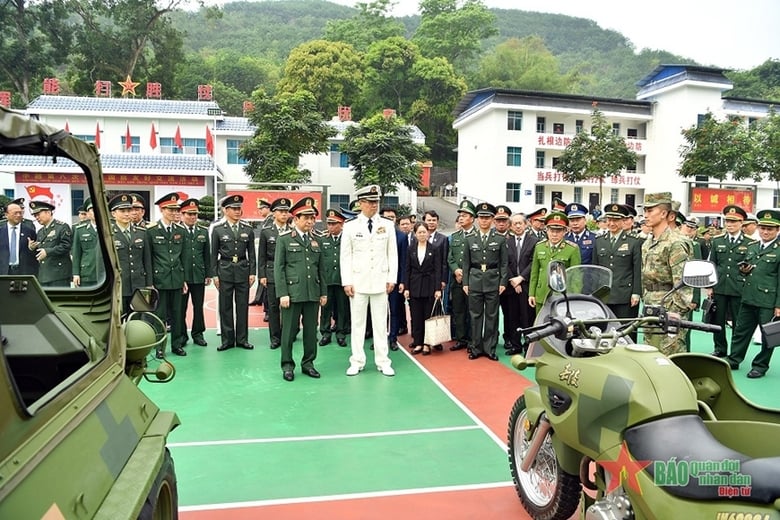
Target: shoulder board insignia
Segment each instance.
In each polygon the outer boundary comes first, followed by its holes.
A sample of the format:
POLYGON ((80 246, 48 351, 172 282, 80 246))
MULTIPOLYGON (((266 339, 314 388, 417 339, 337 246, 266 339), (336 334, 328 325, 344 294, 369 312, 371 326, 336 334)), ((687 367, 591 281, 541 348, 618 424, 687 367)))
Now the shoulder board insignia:
POLYGON ((353 217, 348 219, 344 222, 347 223, 345 222, 350 222, 356 220, 357 217, 353 217))
POLYGON ((197 223, 196 221, 196 227, 207 229, 209 228, 209 224, 206 223, 202 221, 198 221, 197 223))
POLYGON ((548 242, 548 240, 547 238, 543 238, 537 241, 538 244, 543 244, 548 242))
POLYGON ((571 246, 576 247, 580 247, 577 244, 569 240, 565 240, 564 243, 571 246))
MULTIPOLYGON (((290 229, 283 229, 279 231, 278 235, 280 236, 287 235, 292 233, 292 230, 290 229)), ((294 234, 293 235, 294 237, 294 234)))
POLYGON ((80 228, 84 227, 88 225, 88 223, 87 221, 83 221, 78 223, 73 226, 75 228, 80 228))
POLYGON ((155 227, 159 224, 156 222, 149 222, 151 223, 147 223, 145 227, 148 229, 150 229, 155 227))

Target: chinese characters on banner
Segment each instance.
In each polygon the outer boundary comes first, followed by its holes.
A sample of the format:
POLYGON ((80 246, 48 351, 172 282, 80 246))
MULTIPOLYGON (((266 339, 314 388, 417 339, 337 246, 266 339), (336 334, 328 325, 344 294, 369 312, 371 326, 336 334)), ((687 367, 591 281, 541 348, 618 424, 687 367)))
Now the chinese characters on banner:
POLYGON ((315 206, 320 214, 315 218, 320 221, 324 210, 322 206, 322 192, 293 191, 252 190, 228 190, 226 195, 233 195, 240 194, 244 197, 243 210, 241 218, 245 220, 260 220, 259 205, 260 199, 264 199, 269 203, 281 197, 285 197, 291 200, 292 205, 296 204, 301 198, 309 196, 315 200, 315 206))
POLYGON ((747 212, 751 213, 755 212, 755 196, 753 190, 712 189, 710 188, 693 188, 691 192, 691 212, 710 213, 720 213, 725 206, 732 204, 739 206, 747 212))
MULTIPOLYGON (((638 175, 617 175, 604 177, 603 184, 608 185, 641 187, 641 177, 638 175)), ((548 183, 567 183, 563 173, 556 171, 537 171, 537 182, 548 183)), ((583 181, 578 181, 578 184, 598 184, 599 180, 596 178, 583 181)))

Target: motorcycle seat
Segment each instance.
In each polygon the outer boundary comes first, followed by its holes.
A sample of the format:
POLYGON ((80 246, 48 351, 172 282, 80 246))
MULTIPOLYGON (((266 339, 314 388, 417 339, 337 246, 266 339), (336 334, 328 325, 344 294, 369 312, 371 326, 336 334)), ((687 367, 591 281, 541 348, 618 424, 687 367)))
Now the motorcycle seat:
POLYGON ((696 415, 684 415, 661 419, 627 429, 624 438, 629 451, 636 461, 650 461, 645 470, 671 495, 694 500, 729 500, 724 491, 739 493, 730 499, 754 503, 769 504, 780 498, 780 457, 752 458, 721 444, 710 432, 700 417, 696 415), (670 471, 675 471, 670 482, 670 471))

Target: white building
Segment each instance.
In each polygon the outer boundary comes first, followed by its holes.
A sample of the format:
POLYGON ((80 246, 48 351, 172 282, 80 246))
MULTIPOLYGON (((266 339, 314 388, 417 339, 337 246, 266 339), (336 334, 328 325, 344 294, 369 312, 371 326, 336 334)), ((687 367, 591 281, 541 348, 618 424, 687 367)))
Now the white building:
POLYGON ((615 132, 626 139, 627 144, 638 156, 635 168, 604 180, 602 204, 613 202, 641 205, 645 192, 671 191, 674 199, 682 202, 682 211, 687 215, 702 217, 717 215, 723 206, 730 203, 740 204, 749 212, 779 205, 773 183, 710 183, 708 179, 684 179, 677 174, 681 161, 679 154, 684 141, 680 131, 695 125, 708 110, 720 119, 736 114, 748 121, 767 115, 769 103, 723 97, 723 93, 733 87, 721 69, 682 65, 662 65, 636 84, 640 88, 636 101, 489 88, 467 93, 456 109, 454 127, 458 133, 458 185, 460 194, 475 201, 486 200, 495 204, 504 203, 516 211, 528 211, 541 206, 549 207, 556 196, 567 202, 578 202, 593 207, 599 199, 599 182, 568 184, 555 169, 556 160, 579 129, 589 127, 594 104, 612 124, 615 132))

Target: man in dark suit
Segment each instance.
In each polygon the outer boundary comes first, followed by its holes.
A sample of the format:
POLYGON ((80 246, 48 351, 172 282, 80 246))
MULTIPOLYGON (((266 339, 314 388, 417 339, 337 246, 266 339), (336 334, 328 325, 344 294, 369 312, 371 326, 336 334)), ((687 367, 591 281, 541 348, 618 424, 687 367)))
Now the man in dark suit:
MULTIPOLYGON (((398 260, 398 268, 397 273, 396 288, 388 294, 388 303, 390 314, 390 322, 388 330, 388 348, 393 351, 399 350, 397 339, 398 332, 401 327, 401 323, 406 321, 406 315, 403 295, 404 287, 403 282, 405 274, 407 252, 409 248, 408 243, 408 236, 395 226, 395 231, 398 260)), ((395 224, 397 221, 396 209, 389 207, 385 207, 380 210, 381 216, 391 221, 395 224)))
POLYGON ((182 316, 182 321, 184 325, 182 345, 187 343, 187 333, 186 314, 189 301, 192 300, 192 323, 191 334, 193 341, 196 345, 206 347, 207 343, 203 335, 205 331, 204 307, 205 287, 212 282, 209 276, 211 254, 207 227, 198 222, 199 208, 199 201, 195 199, 189 199, 181 204, 182 223, 185 228, 183 258, 184 270, 188 291, 183 295, 182 316))
POLYGON ((135 289, 149 287, 153 285, 153 275, 151 255, 151 249, 146 239, 146 228, 135 227, 132 220, 133 204, 133 195, 125 193, 121 193, 112 198, 108 204, 113 220, 111 227, 120 270, 122 290, 123 313, 130 312, 129 302, 135 289))
POLYGON ((5 218, 0 225, 0 274, 17 275, 37 275, 39 266, 34 254, 28 247, 29 240, 36 240, 37 234, 33 224, 23 218, 23 207, 14 200, 5 208, 5 218))
POLYGON ((508 266, 508 286, 504 293, 507 298, 507 311, 504 316, 505 322, 505 329, 508 333, 508 340, 505 344, 507 355, 522 354, 527 346, 522 343, 518 328, 527 328, 534 324, 535 311, 528 303, 528 292, 534 248, 538 240, 533 234, 526 232, 527 223, 525 217, 521 214, 515 214, 510 218, 512 235, 507 238, 508 266))
POLYGON ((213 227, 211 238, 210 276, 219 292, 219 309, 221 328, 221 344, 216 350, 223 351, 237 346, 249 350, 255 348, 248 340, 248 301, 249 289, 254 282, 257 265, 254 244, 254 232, 252 226, 240 220, 243 202, 243 195, 228 195, 219 201, 225 216, 224 220, 213 227))
MULTIPOLYGON (((607 219, 607 233, 596 238, 596 244, 592 265, 604 266, 612 270, 612 287, 606 302, 617 318, 629 318, 636 317, 638 313, 641 288, 641 275, 642 263, 641 242, 623 230, 623 221, 629 217, 630 213, 627 206, 619 204, 607 204, 604 209, 604 214, 607 219)), ((630 336, 636 341, 636 332, 630 336)))
MULTIPOLYGON (((449 275, 447 262, 449 241, 447 236, 438 231, 439 217, 436 211, 430 210, 424 213, 424 221, 430 234, 429 243, 440 250, 440 257, 442 260, 441 270, 442 268, 442 280, 447 280, 449 275)), ((443 282, 442 290, 444 290, 444 284, 443 282)))

